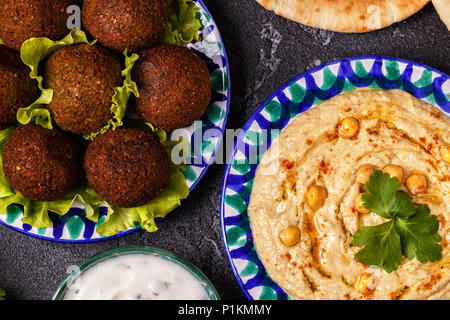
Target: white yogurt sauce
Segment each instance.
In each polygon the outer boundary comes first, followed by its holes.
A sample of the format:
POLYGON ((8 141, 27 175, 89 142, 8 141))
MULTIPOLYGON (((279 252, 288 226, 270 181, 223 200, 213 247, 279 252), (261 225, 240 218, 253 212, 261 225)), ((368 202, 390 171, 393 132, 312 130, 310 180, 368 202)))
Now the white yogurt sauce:
POLYGON ((139 254, 131 254, 109 259, 90 268, 81 275, 65 294, 64 300, 209 300, 208 294, 200 281, 195 278, 191 273, 179 265, 163 258, 151 255, 139 254))

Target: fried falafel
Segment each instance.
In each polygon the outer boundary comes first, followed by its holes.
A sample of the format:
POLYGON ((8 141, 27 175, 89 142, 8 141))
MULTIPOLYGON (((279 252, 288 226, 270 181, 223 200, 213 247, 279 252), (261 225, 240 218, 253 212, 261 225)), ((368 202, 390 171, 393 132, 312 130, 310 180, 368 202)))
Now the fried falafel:
POLYGON ((0 9, 0 35, 6 46, 19 52, 23 42, 28 39, 34 37, 47 37, 53 40, 59 40, 68 33, 67 24, 68 16, 66 12, 69 6, 79 4, 79 0, 19 0, 3 0, 0 9))
POLYGON ((84 26, 87 31, 92 37, 97 39, 105 46, 116 51, 122 52, 127 48, 129 52, 133 52, 150 47, 163 36, 167 26, 168 16, 168 0, 85 0, 82 9, 82 18, 84 26))
POLYGON ((5 146, 2 154, 3 158, 2 164, 6 179, 14 189, 27 198, 37 201, 53 201, 62 197, 71 191, 77 184, 81 170, 80 157, 76 144, 72 138, 67 134, 56 129, 50 130, 34 124, 29 124, 17 128, 8 139, 5 146))
POLYGON ((12 50, 0 45, 0 130, 4 130, 12 125, 17 121, 16 114, 19 109, 27 106, 32 103, 38 91, 37 82, 29 77, 30 71, 26 65, 22 63, 19 54, 12 50))
POLYGON ((140 117, 158 127, 168 131, 189 126, 204 114, 208 107, 211 97, 210 74, 205 62, 192 51, 184 47, 169 45, 158 45, 143 52, 140 58, 134 67, 132 73, 133 78, 137 85, 141 96, 135 100, 135 110, 140 117))
POLYGON ((78 134, 89 134, 97 132, 103 128, 113 116, 111 112, 112 98, 114 94, 114 88, 121 85, 121 66, 120 59, 100 45, 93 45, 81 44, 68 46, 58 50, 50 56, 45 65, 45 87, 53 89, 54 93, 53 99, 48 107, 52 117, 58 127, 65 131, 69 131, 78 134))
POLYGON ((137 207, 146 204, 163 192, 168 184, 170 173, 170 164, 168 156, 162 145, 149 130, 122 127, 115 130, 110 130, 94 139, 90 144, 86 152, 84 160, 84 167, 89 184, 105 201, 114 206, 125 208, 137 207))

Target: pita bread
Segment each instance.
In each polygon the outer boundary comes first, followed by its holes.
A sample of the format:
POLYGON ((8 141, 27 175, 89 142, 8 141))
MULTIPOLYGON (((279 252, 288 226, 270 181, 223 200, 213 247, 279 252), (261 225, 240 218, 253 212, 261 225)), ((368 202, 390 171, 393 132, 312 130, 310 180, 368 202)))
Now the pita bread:
POLYGON ((441 19, 446 25, 448 30, 450 31, 450 0, 432 0, 432 2, 439 15, 441 19))
MULTIPOLYGON (((430 0, 256 0, 264 7, 290 19, 312 27, 341 32, 354 33, 368 32, 373 30, 380 29, 407 18, 417 12, 427 4, 430 0)), ((442 0, 440 1, 448 3, 448 0, 442 0)))

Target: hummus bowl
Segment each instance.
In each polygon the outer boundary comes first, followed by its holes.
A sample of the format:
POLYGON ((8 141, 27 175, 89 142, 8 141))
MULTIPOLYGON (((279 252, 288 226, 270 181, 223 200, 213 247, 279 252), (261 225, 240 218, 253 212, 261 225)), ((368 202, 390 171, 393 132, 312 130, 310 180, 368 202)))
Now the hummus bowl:
POLYGON ((450 277, 448 243, 449 239, 448 224, 450 210, 448 147, 450 140, 450 77, 442 72, 415 62, 395 58, 378 56, 349 58, 329 63, 308 71, 287 83, 272 95, 259 107, 246 124, 238 137, 227 164, 223 182, 221 205, 222 233, 228 257, 239 284, 249 299, 449 299, 450 277), (389 165, 402 170, 402 189, 411 194, 416 205, 420 203, 428 205, 440 224, 442 260, 420 264, 416 259, 404 260, 398 270, 388 273, 382 269, 361 265, 354 256, 359 249, 351 245, 351 239, 360 226, 380 225, 383 220, 372 212, 360 213, 355 202, 363 186, 357 179, 358 168, 364 168, 368 164, 379 170, 387 170, 389 165), (412 176, 426 177, 427 192, 418 192, 409 181, 412 176), (369 293, 361 291, 359 285, 365 275, 376 282, 376 288, 369 293), (324 200, 317 209, 308 197, 313 185, 324 200), (344 119, 353 119, 359 128, 354 135, 345 131, 344 119), (298 234, 294 244, 285 244, 294 236, 282 232, 294 225, 298 234))

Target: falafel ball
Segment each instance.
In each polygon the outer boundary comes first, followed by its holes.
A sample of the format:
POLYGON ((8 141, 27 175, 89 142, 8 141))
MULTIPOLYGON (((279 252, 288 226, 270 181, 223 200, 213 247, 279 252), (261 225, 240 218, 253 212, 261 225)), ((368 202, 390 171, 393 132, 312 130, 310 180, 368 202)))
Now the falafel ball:
POLYGON ((90 144, 84 157, 84 167, 89 184, 104 200, 115 206, 125 208, 137 207, 146 204, 163 192, 168 184, 170 173, 170 164, 168 156, 162 145, 149 130, 122 127, 115 130, 110 130, 94 139, 90 144))
POLYGON ((45 86, 54 90, 53 101, 47 106, 53 119, 61 130, 72 132, 76 134, 89 134, 97 132, 103 128, 113 116, 111 112, 112 99, 115 87, 120 86, 122 81, 120 59, 100 45, 81 44, 68 46, 58 50, 50 56, 45 65, 45 86))
POLYGON ((79 180, 81 168, 79 153, 75 142, 70 136, 56 129, 50 130, 34 124, 29 124, 17 128, 8 139, 5 146, 2 154, 3 158, 2 165, 7 180, 16 191, 28 198, 37 201, 54 201, 62 197, 71 191, 76 185, 79 180))
POLYGON ((144 51, 132 71, 133 78, 137 85, 141 96, 135 100, 135 110, 140 117, 158 127, 168 131, 189 126, 204 114, 208 107, 211 97, 210 74, 205 62, 192 51, 184 47, 169 45, 159 45, 144 51))
POLYGON ((16 114, 19 109, 23 107, 26 107, 32 103, 38 91, 37 82, 29 77, 30 71, 27 66, 23 64, 18 53, 4 46, 0 45, 0 130, 4 130, 12 125, 17 121, 16 114))
POLYGON ((133 52, 150 47, 163 36, 167 26, 168 18, 168 0, 85 0, 82 9, 82 19, 86 30, 92 37, 97 39, 105 46, 116 51, 122 52, 127 48, 129 52, 133 52))
POLYGON ((19 0, 2 0, 0 8, 0 37, 4 41, 5 45, 19 52, 23 42, 28 39, 34 37, 47 37, 53 40, 59 40, 68 33, 67 22, 68 16, 66 12, 68 7, 71 5, 79 4, 79 0, 19 0))

